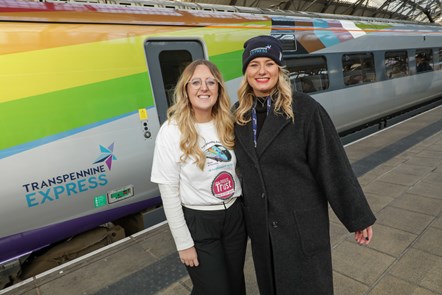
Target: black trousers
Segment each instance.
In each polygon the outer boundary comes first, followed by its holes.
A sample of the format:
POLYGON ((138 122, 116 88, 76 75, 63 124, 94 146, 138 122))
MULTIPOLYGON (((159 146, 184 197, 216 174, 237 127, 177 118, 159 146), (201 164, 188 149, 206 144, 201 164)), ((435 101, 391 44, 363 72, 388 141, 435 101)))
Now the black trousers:
POLYGON ((199 267, 187 267, 187 269, 193 285, 192 295, 245 295, 244 267, 247 238, 243 216, 243 206, 241 200, 236 200, 232 206, 224 210, 208 211, 196 210, 183 207, 184 215, 191 234, 194 241, 198 257, 199 263, 199 267))

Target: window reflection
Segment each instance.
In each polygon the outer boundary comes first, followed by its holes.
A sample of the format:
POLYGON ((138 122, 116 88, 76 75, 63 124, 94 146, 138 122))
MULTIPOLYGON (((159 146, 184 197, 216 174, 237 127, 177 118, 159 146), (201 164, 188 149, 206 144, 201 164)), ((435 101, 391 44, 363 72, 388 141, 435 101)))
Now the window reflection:
POLYGON ((432 49, 417 49, 416 52, 415 58, 416 62, 416 72, 418 73, 432 71, 434 66, 433 58, 432 53, 432 49))
POLYGON ((359 53, 355 54, 347 54, 343 55, 342 60, 343 71, 344 81, 345 85, 350 85, 367 83, 376 81, 376 77, 374 65, 374 58, 372 53, 359 53))
POLYGON ((309 93, 321 91, 325 90, 329 88, 329 79, 328 74, 327 63, 325 57, 321 56, 314 56, 312 57, 306 57, 296 58, 290 59, 286 61, 288 69, 290 73, 290 79, 296 90, 300 92, 309 93))
POLYGON ((406 51, 390 51, 385 53, 385 64, 386 78, 388 79, 392 79, 407 76, 409 75, 408 62, 408 56, 406 51))

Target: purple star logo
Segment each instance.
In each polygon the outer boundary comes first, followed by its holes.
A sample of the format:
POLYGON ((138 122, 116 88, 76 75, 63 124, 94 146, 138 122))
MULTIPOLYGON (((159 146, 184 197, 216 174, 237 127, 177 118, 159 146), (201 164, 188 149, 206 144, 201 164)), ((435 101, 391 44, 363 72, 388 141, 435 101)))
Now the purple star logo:
POLYGON ((105 162, 105 163, 109 170, 110 171, 112 166, 112 162, 113 160, 117 160, 116 156, 113 154, 114 144, 113 142, 108 148, 107 146, 107 148, 101 145, 100 146, 100 150, 101 154, 93 164, 102 163, 100 162, 105 162))

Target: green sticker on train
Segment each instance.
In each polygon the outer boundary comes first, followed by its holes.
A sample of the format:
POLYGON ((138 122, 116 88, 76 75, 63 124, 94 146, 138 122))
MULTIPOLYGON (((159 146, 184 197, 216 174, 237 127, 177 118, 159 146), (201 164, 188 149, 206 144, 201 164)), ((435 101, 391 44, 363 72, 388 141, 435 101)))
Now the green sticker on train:
POLYGON ((106 195, 102 195, 98 196, 94 198, 94 202, 95 208, 101 207, 106 205, 107 204, 107 200, 106 195))

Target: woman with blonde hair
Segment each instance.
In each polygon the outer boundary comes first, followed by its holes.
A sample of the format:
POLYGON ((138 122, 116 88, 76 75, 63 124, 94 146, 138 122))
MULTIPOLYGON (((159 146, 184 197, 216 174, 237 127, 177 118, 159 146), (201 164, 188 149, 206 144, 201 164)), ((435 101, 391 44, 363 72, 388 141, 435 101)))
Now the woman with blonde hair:
POLYGON ((372 225, 375 219, 351 167, 332 121, 320 104, 306 94, 292 92, 287 72, 283 67, 282 46, 276 38, 269 36, 257 36, 245 42, 243 56, 243 69, 244 77, 238 92, 239 101, 235 106, 235 151, 238 160, 237 167, 243 190, 244 212, 248 234, 251 240, 252 252, 259 290, 262 295, 316 295, 333 294, 333 287, 328 208, 328 203, 348 230, 355 233, 355 240, 360 244, 368 244, 372 237, 372 225))
POLYGON ((168 111, 168 119, 161 127, 156 140, 153 163, 151 181, 158 183, 165 213, 182 263, 186 266, 193 285, 193 294, 245 295, 245 285, 243 271, 247 239, 243 218, 242 203, 237 200, 241 195, 241 187, 235 171, 236 159, 233 149, 234 145, 233 127, 234 123, 230 110, 230 101, 220 72, 214 64, 205 60, 196 60, 185 68, 175 88, 174 97, 175 101, 168 111))

